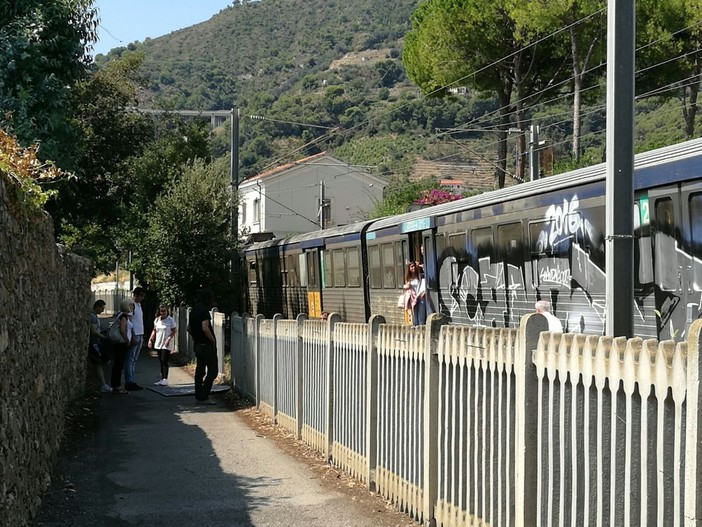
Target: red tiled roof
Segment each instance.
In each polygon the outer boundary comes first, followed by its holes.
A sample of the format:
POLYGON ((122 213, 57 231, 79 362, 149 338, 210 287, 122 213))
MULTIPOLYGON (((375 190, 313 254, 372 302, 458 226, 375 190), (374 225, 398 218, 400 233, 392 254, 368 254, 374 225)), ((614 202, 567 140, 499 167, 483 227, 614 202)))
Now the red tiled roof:
POLYGON ((441 186, 450 187, 461 187, 465 184, 462 181, 450 179, 441 179, 439 183, 441 186))

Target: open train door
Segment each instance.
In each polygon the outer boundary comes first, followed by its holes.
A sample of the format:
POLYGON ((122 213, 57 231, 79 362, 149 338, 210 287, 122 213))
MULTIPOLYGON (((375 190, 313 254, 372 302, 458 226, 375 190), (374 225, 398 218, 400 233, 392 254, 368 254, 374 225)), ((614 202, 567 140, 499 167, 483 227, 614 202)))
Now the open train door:
MULTIPOLYGON (((437 263, 435 239, 435 228, 423 228, 425 229, 409 233, 410 260, 420 262, 423 266, 427 298, 427 315, 436 312, 436 306, 438 306, 438 282, 437 263)), ((428 220, 422 227, 430 226, 428 220)))
POLYGON ((689 190, 682 192, 679 185, 653 189, 648 191, 648 201, 639 201, 643 209, 648 209, 653 247, 655 312, 659 340, 675 339, 680 340, 685 337, 689 322, 688 307, 692 285, 692 259, 688 248, 690 235, 689 206, 685 198, 690 196, 689 190))
POLYGON ((321 264, 320 257, 321 251, 317 248, 306 250, 304 254, 306 259, 307 279, 307 286, 308 318, 320 318, 322 312, 321 289, 321 264))
POLYGON ((426 310, 428 315, 437 311, 439 305, 438 294, 438 275, 435 236, 435 229, 430 230, 426 230, 422 232, 422 248, 424 252, 424 259, 423 264, 424 268, 427 300, 426 310))

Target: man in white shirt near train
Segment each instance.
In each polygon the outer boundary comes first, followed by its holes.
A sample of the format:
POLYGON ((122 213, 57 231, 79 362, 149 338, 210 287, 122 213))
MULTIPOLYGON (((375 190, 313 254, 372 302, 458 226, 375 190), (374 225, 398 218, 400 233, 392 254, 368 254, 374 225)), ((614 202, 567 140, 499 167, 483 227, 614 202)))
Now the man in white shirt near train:
POLYGON ((543 315, 546 319, 548 323, 549 328, 549 332, 558 333, 563 333, 563 329, 561 321, 550 312, 550 303, 545 300, 540 300, 535 303, 535 309, 537 314, 543 315))

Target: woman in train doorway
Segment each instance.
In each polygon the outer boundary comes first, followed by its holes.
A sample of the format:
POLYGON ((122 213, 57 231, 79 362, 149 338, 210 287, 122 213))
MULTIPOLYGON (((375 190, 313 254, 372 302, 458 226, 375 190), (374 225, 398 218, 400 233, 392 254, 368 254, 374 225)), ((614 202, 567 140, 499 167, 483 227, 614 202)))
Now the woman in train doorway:
POLYGON ((409 262, 405 275, 404 291, 410 291, 410 299, 409 304, 412 314, 412 325, 417 326, 424 325, 426 321, 426 288, 421 266, 418 262, 409 262))

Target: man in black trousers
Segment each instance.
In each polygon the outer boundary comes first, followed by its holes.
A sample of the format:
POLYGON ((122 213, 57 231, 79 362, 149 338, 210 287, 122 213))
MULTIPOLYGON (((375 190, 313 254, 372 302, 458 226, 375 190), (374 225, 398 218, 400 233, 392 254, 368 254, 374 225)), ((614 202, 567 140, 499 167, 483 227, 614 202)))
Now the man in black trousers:
POLYGON ((211 322, 210 311, 214 305, 214 293, 208 289, 203 289, 199 292, 197 305, 190 311, 188 330, 193 339, 196 358, 195 383, 195 390, 196 404, 207 405, 215 405, 214 401, 209 400, 209 395, 214 381, 218 374, 218 364, 216 346, 216 341, 211 322))

